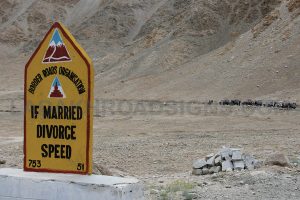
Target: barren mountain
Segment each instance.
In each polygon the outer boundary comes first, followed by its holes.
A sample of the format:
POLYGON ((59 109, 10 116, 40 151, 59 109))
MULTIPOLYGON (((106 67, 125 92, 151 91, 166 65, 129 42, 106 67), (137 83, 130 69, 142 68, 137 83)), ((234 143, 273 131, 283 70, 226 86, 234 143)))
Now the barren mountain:
MULTIPOLYGON (((120 176, 134 176, 143 182, 145 199, 284 199, 298 200, 300 195, 300 117, 299 106, 295 109, 284 109, 261 106, 225 106, 216 104, 208 105, 198 101, 230 99, 290 100, 300 102, 300 0, 0 0, 0 134, 0 168, 22 168, 24 156, 23 147, 24 136, 23 101, 24 68, 28 60, 54 21, 60 21, 67 27, 91 57, 95 67, 95 106, 93 120, 93 173, 120 176), (270 166, 263 165, 259 169, 241 171, 223 172, 201 176, 195 176, 191 173, 194 161, 216 152, 223 146, 237 148, 262 162, 275 152, 290 160, 290 167, 270 166)), ((50 44, 45 62, 57 59, 70 59, 62 40, 57 35, 50 44), (62 54, 54 55, 56 48, 61 48, 62 54)), ((65 94, 58 92, 59 81, 55 81, 53 90, 50 95, 60 97, 65 94)))
POLYGON ((25 64, 44 35, 54 21, 60 21, 68 27, 79 42, 87 51, 94 62, 96 74, 95 81, 95 97, 125 99, 199 100, 230 98, 257 98, 266 99, 275 98, 296 100, 300 100, 300 69, 299 65, 300 33, 299 0, 146 0, 26 0, 0 0, 0 46, 1 70, 6 73, 1 73, 0 95, 7 94, 22 96, 23 84, 23 72, 25 64))

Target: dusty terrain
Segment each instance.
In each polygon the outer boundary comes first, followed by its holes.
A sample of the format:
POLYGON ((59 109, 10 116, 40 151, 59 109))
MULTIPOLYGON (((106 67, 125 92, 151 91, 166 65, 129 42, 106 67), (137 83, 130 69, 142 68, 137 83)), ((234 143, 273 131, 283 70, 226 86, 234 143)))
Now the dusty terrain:
POLYGON ((25 64, 53 21, 61 21, 69 28, 94 61, 96 75, 95 80, 94 155, 94 172, 98 174, 104 171, 121 176, 135 176, 145 183, 145 199, 300 199, 300 110, 284 110, 267 108, 209 105, 203 103, 210 99, 217 101, 225 98, 290 100, 299 103, 300 97, 300 55, 300 0, 135 0, 42 0, 0 0, 0 124, 2 128, 0 132, 0 159, 7 162, 0 167, 11 167, 22 168, 23 150, 23 76, 25 64), (218 150, 223 146, 237 147, 263 161, 273 152, 283 152, 293 164, 291 168, 263 166, 257 170, 201 176, 191 176, 192 162, 218 150))
MULTIPOLYGON (((118 176, 135 176, 144 182, 146 199, 187 199, 191 198, 200 199, 300 199, 300 159, 299 155, 300 143, 300 126, 299 121, 300 109, 290 111, 277 109, 211 105, 206 105, 199 103, 178 102, 165 104, 157 101, 125 101, 99 100, 95 107, 94 130, 94 173, 99 174, 107 170, 111 173, 118 176), (220 173, 216 175, 196 176, 191 175, 192 164, 194 160, 201 158, 212 152, 216 152, 223 146, 240 148, 245 152, 252 154, 262 162, 273 152, 281 152, 288 156, 291 162, 298 165, 291 168, 263 166, 253 171, 249 171, 226 173, 220 173)), ((1 112, 1 145, 0 152, 1 158, 8 162, 0 167, 13 167, 22 168, 22 162, 23 120, 17 100, 11 103, 13 112, 1 112)))

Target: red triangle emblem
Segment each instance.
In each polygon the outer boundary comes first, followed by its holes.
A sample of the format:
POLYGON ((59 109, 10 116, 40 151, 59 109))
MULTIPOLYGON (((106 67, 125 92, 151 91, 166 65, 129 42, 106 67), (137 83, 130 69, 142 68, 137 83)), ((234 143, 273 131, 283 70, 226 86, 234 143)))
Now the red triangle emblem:
POLYGON ((48 96, 48 98, 66 98, 66 96, 63 90, 60 82, 58 78, 59 77, 55 77, 52 83, 48 96))
POLYGON ((54 31, 47 50, 43 60, 43 63, 62 62, 71 61, 71 59, 68 52, 66 47, 61 37, 57 28, 54 31))

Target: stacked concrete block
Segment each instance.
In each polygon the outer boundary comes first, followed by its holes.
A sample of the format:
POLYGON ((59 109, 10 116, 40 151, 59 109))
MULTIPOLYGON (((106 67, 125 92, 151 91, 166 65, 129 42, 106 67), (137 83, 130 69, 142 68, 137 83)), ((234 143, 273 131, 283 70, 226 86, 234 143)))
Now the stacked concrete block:
POLYGON ((252 170, 256 168, 259 168, 262 164, 263 163, 255 159, 252 155, 246 154, 244 154, 243 157, 244 162, 245 166, 245 169, 252 170))
POLYGON ((192 174, 197 175, 203 175, 217 173, 222 171, 225 172, 235 171, 247 169, 252 170, 258 167, 258 163, 259 163, 254 157, 247 154, 242 154, 242 152, 238 149, 224 147, 216 154, 211 154, 207 155, 204 159, 200 159, 194 162, 193 166, 193 170, 192 174))
POLYGON ((215 165, 219 165, 220 167, 221 163, 222 160, 220 155, 217 155, 215 158, 215 165))
POLYGON ((240 150, 236 150, 232 151, 232 160, 234 161, 238 161, 242 160, 242 155, 240 150))
POLYGON ((234 170, 243 170, 245 168, 244 161, 242 160, 238 161, 234 161, 233 163, 233 166, 234 170))
POLYGON ((231 171, 233 170, 233 165, 231 161, 229 160, 224 160, 222 163, 222 171, 228 171, 226 172, 231 171))
POLYGON ((207 165, 207 164, 205 159, 200 159, 196 161, 195 161, 193 165, 193 168, 196 169, 201 169, 207 165))
POLYGON ((215 156, 214 156, 210 158, 206 161, 207 163, 208 168, 209 167, 213 167, 215 164, 215 156))

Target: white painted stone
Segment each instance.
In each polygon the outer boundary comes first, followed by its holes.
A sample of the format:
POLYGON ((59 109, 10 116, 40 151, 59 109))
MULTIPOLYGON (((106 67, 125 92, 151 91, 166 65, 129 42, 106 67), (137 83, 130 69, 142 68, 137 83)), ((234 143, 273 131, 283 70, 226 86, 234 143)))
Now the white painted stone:
POLYGON ((206 160, 207 160, 214 156, 214 154, 212 153, 206 156, 206 160))
POLYGON ((36 200, 100 200, 135 200, 144 199, 143 194, 143 188, 141 182, 134 178, 124 178, 107 176, 91 175, 60 174, 51 173, 47 173, 25 172, 20 169, 2 168, 0 171, 0 200, 21 200, 25 199, 36 200))
POLYGON ((215 157, 215 165, 217 165, 221 164, 221 155, 220 157, 219 155, 215 157))
POLYGON ((193 168, 196 169, 201 169, 207 165, 206 161, 204 159, 200 159, 196 161, 193 163, 193 168))
POLYGON ((210 167, 215 165, 215 157, 213 156, 206 161, 207 162, 207 166, 209 166, 210 167))
POLYGON ((222 160, 229 160, 232 158, 230 158, 232 155, 232 150, 229 148, 222 148, 219 153, 220 153, 222 160))
POLYGON ((226 171, 231 170, 233 169, 233 165, 231 161, 227 160, 225 161, 223 161, 222 164, 222 171, 226 171))
POLYGON ((255 167, 255 163, 257 163, 257 161, 253 156, 246 154, 247 155, 243 155, 243 159, 245 164, 245 168, 249 170, 253 170, 255 167))
POLYGON ((241 150, 235 150, 233 151, 232 152, 232 160, 234 161, 238 161, 242 160, 242 155, 240 151, 241 150))
POLYGON ((233 161, 234 170, 241 170, 245 168, 244 161, 233 161))

